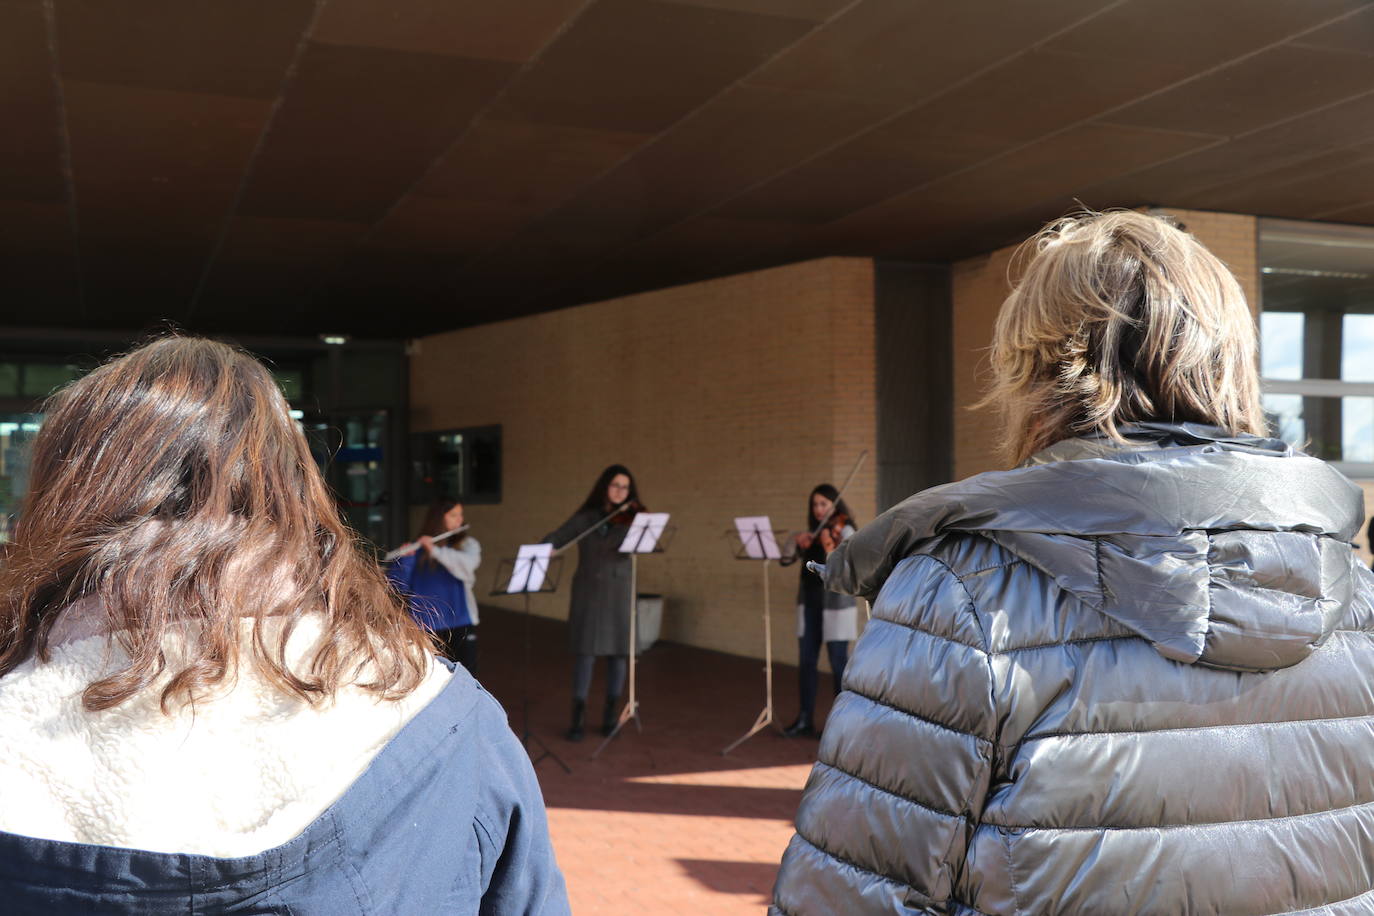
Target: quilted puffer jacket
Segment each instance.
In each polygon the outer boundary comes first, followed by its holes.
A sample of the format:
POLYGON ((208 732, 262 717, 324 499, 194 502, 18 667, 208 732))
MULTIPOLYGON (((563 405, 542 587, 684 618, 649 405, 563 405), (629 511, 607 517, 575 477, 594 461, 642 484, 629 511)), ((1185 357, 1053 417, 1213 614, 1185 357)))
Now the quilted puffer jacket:
POLYGON ((1374 913, 1374 580, 1349 547, 1363 515, 1359 489, 1322 463, 1266 438, 1225 439, 1216 428, 1148 424, 1128 429, 1129 446, 1091 438, 1061 442, 1017 470, 986 474, 916 495, 878 518, 827 558, 827 587, 873 600, 873 617, 855 649, 821 743, 774 892, 774 914, 1181 914, 1374 913))

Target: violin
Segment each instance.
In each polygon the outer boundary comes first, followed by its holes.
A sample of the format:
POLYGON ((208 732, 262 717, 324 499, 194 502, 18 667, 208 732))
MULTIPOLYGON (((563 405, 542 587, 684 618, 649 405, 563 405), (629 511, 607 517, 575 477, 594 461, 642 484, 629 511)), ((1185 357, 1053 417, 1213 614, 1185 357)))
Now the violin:
POLYGON ((613 525, 630 525, 634 517, 638 512, 646 511, 645 507, 636 500, 629 500, 623 504, 617 512, 609 517, 605 522, 613 525))
POLYGON ((836 510, 831 516, 816 536, 820 543, 822 548, 827 554, 833 551, 843 540, 843 529, 850 524, 850 518, 845 512, 836 510))
POLYGON ((843 540, 843 529, 852 522, 848 514, 836 509, 814 532, 804 532, 796 536, 798 546, 803 550, 808 550, 812 545, 818 543, 827 554, 833 551, 843 540))
POLYGON ((827 554, 833 551, 843 540, 843 531, 846 525, 852 525, 852 520, 848 513, 841 508, 844 504, 842 500, 843 495, 868 457, 868 449, 860 452, 843 485, 838 490, 835 499, 831 501, 830 514, 821 519, 814 530, 800 533, 794 536, 794 542, 803 551, 809 550, 813 544, 818 543, 827 554))

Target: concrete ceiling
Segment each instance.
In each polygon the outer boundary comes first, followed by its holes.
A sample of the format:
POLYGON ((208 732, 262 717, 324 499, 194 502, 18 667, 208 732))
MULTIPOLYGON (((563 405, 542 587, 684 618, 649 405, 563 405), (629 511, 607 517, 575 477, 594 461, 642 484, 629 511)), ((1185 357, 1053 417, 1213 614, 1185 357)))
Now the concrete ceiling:
POLYGON ((1374 225, 1374 0, 269 0, 0 0, 0 325, 139 329, 164 318, 198 330, 400 336, 478 323, 829 253, 939 262, 1007 244, 1080 200, 1093 207, 1163 205, 1374 225))

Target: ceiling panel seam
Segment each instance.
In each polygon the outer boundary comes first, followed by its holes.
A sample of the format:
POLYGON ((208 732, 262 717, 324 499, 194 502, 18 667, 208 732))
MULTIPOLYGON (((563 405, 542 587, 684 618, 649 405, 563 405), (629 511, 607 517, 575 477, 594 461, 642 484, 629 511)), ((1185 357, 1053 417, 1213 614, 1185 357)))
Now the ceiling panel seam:
MULTIPOLYGON (((1365 51, 1358 51, 1345 48, 1341 48, 1316 44, 1304 41, 1293 41, 1291 45, 1307 50, 1317 51, 1325 53, 1336 53, 1353 54, 1359 56, 1367 57, 1374 56, 1374 45, 1365 51)), ((1356 12, 1363 12, 1362 9, 1356 12)))
POLYGON ((328 0, 315 0, 310 18, 302 30, 291 58, 285 70, 277 93, 253 148, 244 164, 242 176, 231 200, 217 237, 206 257, 206 261, 182 319, 184 324, 190 324, 197 310, 216 263, 222 252, 252 179, 254 170, 284 103, 288 91, 296 77, 300 62, 308 45, 316 23, 328 0))
POLYGON ((71 240, 71 255, 75 263, 75 277, 78 313, 85 320, 87 313, 83 264, 80 245, 79 218, 75 186, 73 157, 64 87, 61 75, 57 33, 55 0, 44 0, 43 7, 46 34, 57 113, 59 147, 71 240))
MULTIPOLYGON (((1308 149, 1271 163, 1254 171, 1230 175, 1223 180, 1185 187, 1179 193, 1193 194, 1203 193, 1234 181, 1258 177, 1275 170, 1298 164, 1324 154, 1350 149, 1370 143, 1374 135, 1370 135, 1340 146, 1327 147, 1320 149, 1308 149)), ((1316 108, 1305 110, 1288 118, 1227 138, 1224 142, 1230 142, 1248 137, 1361 99, 1374 97, 1374 89, 1346 97, 1316 108)), ((1307 180, 1347 166, 1336 166, 1316 173, 1300 176, 1276 183, 1271 187, 1279 187, 1302 180, 1307 180)), ((1191 151, 1180 155, 1191 155, 1198 151, 1191 151)))
MULTIPOLYGON (((973 162, 958 170, 912 186, 875 203, 863 206, 823 225, 830 225, 841 220, 850 219, 874 208, 886 205, 945 181, 958 177, 972 170, 1011 156, 1035 144, 1079 128, 1096 123, 1114 126, 1107 119, 1114 113, 1232 66, 1263 53, 1287 44, 1294 38, 1331 25, 1360 12, 1357 8, 1294 33, 1282 39, 1237 56, 1222 63, 1093 115, 1068 124, 993 155, 973 162)), ((1245 136, 1255 131, 1250 131, 1219 138, 1217 143, 1187 151, 1179 155, 1187 155, 1245 136)), ((1141 168, 1153 167, 1179 157, 1170 157, 1141 168)), ((1159 129, 1129 125, 1132 130, 1150 131, 1159 129)), ((1267 129, 1289 118, 1254 129, 1267 129)), ((1028 53, 1031 48, 1012 56, 1028 53)), ((1205 134, 1194 134, 1201 137, 1210 136, 1205 134)), ((737 195, 721 205, 736 199, 737 195)), ((1178 131, 1165 131, 1173 133, 1185 133, 1178 131)), ((1123 174, 1134 174, 1138 170, 1123 174)))
MULTIPOLYGON (((1129 1, 1116 0, 1089 14, 1043 37, 1032 45, 971 72, 965 77, 819 150, 780 172, 754 182, 726 198, 709 204, 624 245, 592 263, 579 277, 587 276, 623 255, 630 247, 655 239, 684 223, 707 214, 875 130, 972 82, 982 76, 1129 1)), ((591 186, 665 137, 675 127, 687 121, 725 92, 722 92, 666 130, 651 142, 630 155, 584 187, 591 186)), ((748 83, 749 77, 817 30, 813 29, 742 78, 725 91, 748 83)), ((834 14, 817 28, 827 26, 863 1, 858 0, 834 14)), ((522 306, 544 295, 550 287, 545 287, 518 301, 517 305, 522 306)), ((499 245, 482 256, 488 256, 504 246, 499 245)))
MULTIPOLYGON (((392 213, 424 183, 452 151, 470 134, 473 129, 505 96, 511 87, 533 66, 541 60, 547 50, 554 45, 598 0, 586 0, 576 13, 568 18, 531 57, 517 69, 503 87, 475 112, 466 125, 430 162, 420 174, 368 228, 361 238, 348 249, 351 253, 363 249, 392 213)), ((326 277, 319 277, 307 295, 307 300, 312 304, 317 301, 325 289, 331 286, 349 262, 349 258, 343 258, 336 269, 326 277)))
MULTIPOLYGON (((527 223, 526 227, 536 224, 564 207, 580 194, 631 162, 638 156, 653 148, 679 126, 688 123, 709 107, 713 102, 747 82, 750 76, 766 67, 805 40, 865 1, 854 0, 822 20, 815 23, 811 28, 797 36, 795 40, 761 61, 748 73, 726 86, 652 137, 643 144, 567 194, 561 200, 527 223)), ((505 247, 512 239, 507 239, 470 258, 461 265, 461 270, 473 266, 505 247)), ((521 299, 518 304, 523 304, 526 300, 521 299)))
MULTIPOLYGON (((1114 176, 1109 180, 1114 182, 1169 163, 1205 152, 1302 119, 1340 106, 1362 98, 1374 96, 1373 90, 1334 101, 1325 105, 1302 111, 1290 117, 1265 124, 1248 131, 1218 140, 1214 143, 1184 151, 1114 176)), ((1281 168, 1298 163, 1311 157, 1311 153, 1303 152, 1280 160, 1264 168, 1237 175, 1231 175, 1220 181, 1186 187, 1179 191, 1179 195, 1189 195, 1206 192, 1232 180, 1258 176, 1271 169, 1281 168)), ((1349 148, 1368 141, 1368 138, 1340 147, 1333 147, 1325 152, 1349 148)), ((1164 201, 1151 200, 1140 202, 1151 205, 1165 205, 1164 201)), ((1091 191, 1091 186, 1084 191, 1091 191)))
POLYGON ((1362 209, 1368 207, 1374 207, 1374 197, 1344 202, 1338 207, 1321 211, 1313 215, 1313 220, 1327 220, 1335 215, 1335 221, 1340 222, 1339 214, 1354 209, 1362 209))
MULTIPOLYGON (((1339 99, 1317 107, 1304 110, 1298 113, 1228 137, 1194 132, 1132 125, 1120 125, 1101 120, 1101 114, 1082 119, 1061 129, 1038 136, 1016 147, 975 162, 966 167, 912 187, 870 206, 880 206, 905 195, 917 192, 958 176, 972 169, 1012 155, 1029 146, 1070 130, 1090 124, 1099 123, 1137 131, 1178 134, 1213 139, 1211 143, 1189 149, 1114 175, 1111 181, 1117 181, 1165 164, 1223 146, 1230 142, 1248 137, 1357 100, 1374 94, 1374 89, 1339 99)), ((706 215, 737 197, 748 193, 750 189, 745 189, 735 196, 702 209, 642 237, 627 245, 621 246, 612 254, 598 261, 583 274, 578 274, 579 278, 590 275, 622 255, 635 245, 641 244, 669 232, 681 224, 706 215)), ((1248 57, 1287 43, 1289 39, 1280 41, 1232 59, 1212 70, 1222 69, 1248 57)), ((1185 194, 1201 193, 1235 179, 1234 175, 1222 180, 1187 188, 1185 194)), ((1313 26, 1298 34, 1320 29, 1358 13, 1361 10, 1354 10, 1313 26)), ((1298 163, 1307 158, 1311 158, 1311 154, 1300 154, 1272 164, 1271 168, 1281 168, 1286 165, 1298 163)), ((546 295, 550 287, 544 287, 538 292, 520 300, 518 304, 523 306, 546 295)), ((1349 148, 1368 142, 1366 138, 1344 146, 1331 148, 1325 152, 1349 148)), ((1110 110, 1114 111, 1142 100, 1149 96, 1140 96, 1110 110)), ((1165 91, 1197 78, 1193 76, 1157 91, 1165 91)), ((1343 205, 1335 210, 1325 211, 1317 217, 1347 209, 1354 205, 1343 205)), ((832 222, 848 218, 869 208, 865 207, 854 211, 832 222)), ((1300 176, 1276 186, 1309 179, 1313 176, 1300 176)), ((710 269, 719 272, 720 266, 733 263, 727 259, 717 263, 717 267, 710 269)), ((1153 205, 1162 205, 1168 202, 1151 200, 1139 202, 1153 205)), ((1034 48, 1009 56, 1007 61, 1034 48)), ((1258 175, 1270 170, 1267 168, 1250 174, 1258 175)), ((773 179, 767 179, 752 186, 757 187, 773 179)), ((1001 66, 1005 60, 991 67, 1001 66)), ((1083 201, 1079 200, 1080 205, 1088 206, 1083 201)), ((791 260, 785 256, 781 260, 791 260)))
POLYGON ((491 97, 486 104, 477 110, 467 124, 430 162, 413 183, 409 185, 372 225, 355 247, 360 248, 366 245, 378 227, 410 196, 429 178, 438 167, 471 132, 474 126, 484 118, 506 95, 509 89, 530 69, 541 60, 547 50, 555 44, 598 0, 586 0, 576 13, 568 18, 531 57, 520 66, 502 88, 491 97))

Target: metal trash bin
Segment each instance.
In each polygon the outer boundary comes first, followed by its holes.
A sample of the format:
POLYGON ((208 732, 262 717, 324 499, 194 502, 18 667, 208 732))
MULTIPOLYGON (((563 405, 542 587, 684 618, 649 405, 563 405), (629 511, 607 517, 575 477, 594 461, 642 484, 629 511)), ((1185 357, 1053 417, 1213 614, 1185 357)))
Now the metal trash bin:
POLYGON ((656 594, 641 593, 637 595, 636 610, 636 653, 643 653, 658 640, 661 628, 664 599, 662 595, 656 594))

